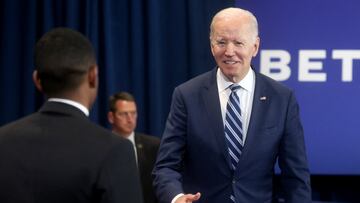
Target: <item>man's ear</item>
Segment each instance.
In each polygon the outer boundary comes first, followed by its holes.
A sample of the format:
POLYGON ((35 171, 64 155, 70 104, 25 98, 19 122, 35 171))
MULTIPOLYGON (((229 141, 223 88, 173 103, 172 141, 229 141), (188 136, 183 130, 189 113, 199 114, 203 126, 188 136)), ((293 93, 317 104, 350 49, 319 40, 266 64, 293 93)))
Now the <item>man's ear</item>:
POLYGON ((256 57, 257 53, 258 54, 260 43, 260 39, 261 38, 257 37, 254 45, 253 57, 256 57))
POLYGON ((210 37, 210 45, 212 56, 214 56, 214 45, 210 37))
POLYGON ((34 70, 33 75, 32 74, 33 81, 37 89, 41 92, 43 92, 41 83, 41 79, 39 77, 37 70, 34 70))
POLYGON ((90 87, 95 88, 97 88, 98 84, 98 70, 97 65, 92 65, 89 70, 88 73, 88 79, 90 87))
POLYGON ((112 114, 115 114, 111 111, 109 111, 107 115, 109 123, 112 124, 114 123, 114 115, 112 114))

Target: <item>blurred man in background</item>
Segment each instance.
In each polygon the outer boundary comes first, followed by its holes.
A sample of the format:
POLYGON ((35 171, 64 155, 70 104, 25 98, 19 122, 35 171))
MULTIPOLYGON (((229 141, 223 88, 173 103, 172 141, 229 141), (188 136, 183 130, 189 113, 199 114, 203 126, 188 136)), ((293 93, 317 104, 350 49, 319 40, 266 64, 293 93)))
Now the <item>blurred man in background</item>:
POLYGON ((116 134, 128 139, 133 143, 134 149, 136 153, 137 162, 140 174, 144 198, 144 203, 155 203, 157 202, 153 188, 152 184, 152 180, 151 173, 153 169, 155 162, 160 142, 159 138, 152 136, 147 135, 140 133, 134 131, 136 127, 137 121, 137 108, 136 103, 134 97, 129 93, 125 92, 121 92, 111 96, 109 100, 110 111, 108 113, 108 119, 112 126, 112 131, 116 134))

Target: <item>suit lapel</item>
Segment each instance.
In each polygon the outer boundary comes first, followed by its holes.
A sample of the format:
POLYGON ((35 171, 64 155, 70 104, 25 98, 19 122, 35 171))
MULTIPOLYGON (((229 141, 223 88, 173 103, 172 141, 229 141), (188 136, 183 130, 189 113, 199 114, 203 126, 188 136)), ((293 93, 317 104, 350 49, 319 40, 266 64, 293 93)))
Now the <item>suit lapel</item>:
POLYGON ((138 168, 141 169, 141 164, 139 163, 142 163, 143 159, 143 145, 142 141, 141 136, 137 135, 137 134, 136 132, 134 136, 135 142, 136 152, 137 154, 138 168))
POLYGON ((220 103, 218 90, 216 78, 217 68, 211 72, 211 77, 210 75, 209 83, 204 85, 204 88, 202 92, 203 100, 207 114, 207 116, 210 122, 208 127, 211 127, 216 140, 218 144, 219 150, 223 153, 226 164, 227 162, 230 169, 230 161, 227 148, 226 146, 224 134, 224 126, 220 107, 220 103))
POLYGON ((263 121, 271 100, 271 96, 269 93, 263 77, 259 73, 255 72, 255 80, 256 80, 254 93, 252 110, 249 124, 246 139, 241 156, 237 167, 237 171, 240 171, 241 166, 245 159, 249 159, 249 156, 251 156, 251 151, 249 155, 249 150, 256 149, 256 145, 257 129, 261 129, 264 123, 263 121))

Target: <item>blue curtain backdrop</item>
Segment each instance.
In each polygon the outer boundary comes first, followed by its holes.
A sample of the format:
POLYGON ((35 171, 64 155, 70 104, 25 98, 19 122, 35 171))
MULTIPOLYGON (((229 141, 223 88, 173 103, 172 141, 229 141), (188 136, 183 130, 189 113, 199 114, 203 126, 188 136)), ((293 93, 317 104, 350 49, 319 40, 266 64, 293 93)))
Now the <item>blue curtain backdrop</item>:
POLYGON ((93 43, 97 51, 100 76, 100 86, 97 101, 91 112, 91 119, 104 126, 108 125, 106 115, 108 108, 107 100, 109 95, 119 91, 128 91, 134 94, 137 100, 139 113, 138 130, 158 136, 161 136, 169 109, 172 92, 175 86, 201 73, 213 68, 215 64, 211 56, 208 37, 211 18, 217 11, 223 8, 234 5, 234 0, 182 0, 178 1, 160 0, 106 0, 102 1, 92 0, 4 0, 0 2, 0 23, 1 28, 0 37, 0 113, 0 126, 36 111, 44 101, 42 95, 36 91, 32 83, 33 61, 33 46, 42 35, 51 28, 60 26, 73 28, 88 36, 93 43))

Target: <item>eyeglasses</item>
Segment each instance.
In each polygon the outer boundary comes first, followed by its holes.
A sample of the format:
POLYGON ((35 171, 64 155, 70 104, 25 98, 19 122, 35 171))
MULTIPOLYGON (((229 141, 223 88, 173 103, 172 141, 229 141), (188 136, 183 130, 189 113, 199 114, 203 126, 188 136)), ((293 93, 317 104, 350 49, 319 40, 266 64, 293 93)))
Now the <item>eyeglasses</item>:
POLYGON ((125 118, 129 116, 129 117, 133 117, 137 115, 137 112, 135 111, 130 111, 126 112, 116 112, 115 115, 121 117, 121 118, 125 118))

